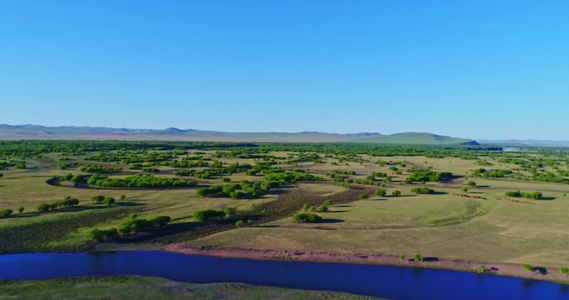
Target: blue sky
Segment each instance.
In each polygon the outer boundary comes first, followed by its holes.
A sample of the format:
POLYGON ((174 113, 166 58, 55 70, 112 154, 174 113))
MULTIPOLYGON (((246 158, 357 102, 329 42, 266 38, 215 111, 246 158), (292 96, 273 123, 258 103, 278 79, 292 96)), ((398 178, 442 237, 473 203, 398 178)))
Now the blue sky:
POLYGON ((14 1, 0 1, 0 123, 145 128, 165 128, 170 127, 230 131, 318 131, 344 133, 361 132, 390 133, 416 131, 479 139, 569 139, 569 1, 329 1, 55 1, 14 1))

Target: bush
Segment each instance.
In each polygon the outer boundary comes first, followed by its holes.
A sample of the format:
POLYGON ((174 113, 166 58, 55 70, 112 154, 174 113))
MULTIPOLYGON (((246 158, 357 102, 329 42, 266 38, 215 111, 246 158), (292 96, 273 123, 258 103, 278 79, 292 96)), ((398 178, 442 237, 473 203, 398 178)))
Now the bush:
POLYGON ((202 211, 198 211, 194 212, 193 217, 199 222, 204 222, 211 219, 217 218, 221 218, 225 217, 226 213, 224 211, 208 210, 204 210, 202 211))
POLYGON ((228 183, 232 180, 230 178, 226 177, 225 177, 221 180, 224 182, 228 183))
POLYGON ((366 193, 363 193, 359 195, 359 199, 368 199, 369 197, 370 196, 366 193))
POLYGON ((323 205, 329 206, 333 205, 332 204, 331 200, 325 200, 323 203, 323 205))
POLYGON ((22 213, 24 211, 24 207, 19 207, 18 210, 19 213, 22 213))
POLYGON ((40 212, 44 212, 48 211, 51 207, 52 206, 46 203, 43 203, 41 204, 36 207, 40 212))
POLYGON ((400 260, 403 261, 405 260, 405 255, 399 255, 400 260))
POLYGON ((374 193, 376 196, 383 197, 386 195, 386 191, 381 189, 379 189, 374 192, 374 193))
POLYGON ((243 227, 244 226, 244 222, 242 220, 238 220, 235 224, 236 227, 239 228, 243 227))
POLYGON ((226 207, 224 210, 224 211, 227 216, 231 216, 235 215, 236 210, 235 209, 234 207, 226 207))
POLYGON ((111 197, 107 197, 103 200, 103 204, 111 206, 109 205, 111 205, 115 203, 115 199, 111 197))
POLYGON ((424 187, 420 187, 422 188, 415 188, 411 189, 411 192, 413 192, 417 194, 432 194, 436 192, 432 189, 424 187))
POLYGON ((102 195, 97 195, 92 197, 91 196, 91 200, 94 202, 99 203, 104 202, 102 201, 106 198, 102 195))
POLYGON ((104 230, 94 229, 90 231, 87 237, 92 240, 98 240, 96 241, 107 240, 111 240, 117 237, 119 234, 118 230, 116 228, 112 228, 108 230, 104 230))
POLYGON ((8 209, 2 209, 4 210, 0 210, 0 217, 6 217, 12 214, 13 212, 12 210, 8 209))
POLYGON ((415 254, 413 257, 414 261, 424 262, 422 261, 424 261, 424 257, 420 254, 415 254))
POLYGON ((476 183, 473 181, 469 181, 467 184, 472 187, 476 186, 476 183))
POLYGON ((521 267, 526 270, 531 271, 533 271, 533 269, 531 265, 525 264, 521 264, 521 267))
POLYGON ((395 190, 392 192, 392 196, 394 197, 398 197, 401 196, 401 192, 399 190, 395 190))
POLYGON ((561 267, 563 268, 560 268, 560 272, 566 276, 569 276, 569 268, 565 267, 561 267))
POLYGON ((322 217, 319 216, 315 214, 305 213, 301 213, 293 216, 293 219, 298 222, 303 222, 314 223, 318 222, 322 220, 322 217))
POLYGON ((307 211, 310 207, 308 204, 304 204, 303 209, 303 210, 307 211))
POLYGON ((247 226, 249 226, 249 227, 253 225, 253 220, 249 219, 247 222, 247 226))
POLYGON ((153 226, 164 226, 168 224, 171 220, 172 219, 168 216, 158 216, 148 220, 152 225, 153 226))
POLYGON ((467 193, 469 189, 465 187, 461 188, 462 191, 466 193, 466 191, 467 193))
POLYGON ((322 212, 327 212, 329 210, 329 206, 325 205, 326 204, 321 204, 323 205, 319 206, 318 210, 322 212))
POLYGON ((120 200, 123 201, 127 198, 126 197, 125 195, 120 195, 120 200))

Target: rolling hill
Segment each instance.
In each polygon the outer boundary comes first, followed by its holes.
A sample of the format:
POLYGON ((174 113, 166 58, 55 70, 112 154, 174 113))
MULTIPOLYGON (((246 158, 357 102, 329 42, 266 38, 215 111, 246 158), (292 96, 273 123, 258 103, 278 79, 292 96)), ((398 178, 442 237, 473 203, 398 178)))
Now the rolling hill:
POLYGON ((316 132, 299 132, 295 133, 275 132, 228 132, 173 128, 161 129, 138 129, 95 127, 78 127, 70 126, 50 127, 38 125, 12 125, 0 124, 0 140, 38 139, 63 140, 75 139, 80 140, 160 140, 183 141, 215 141, 256 142, 339 142, 362 143, 393 144, 430 144, 434 145, 469 144, 478 144, 474 141, 469 139, 457 138, 426 133, 417 133, 411 132, 388 135, 372 132, 348 134, 343 134, 316 132))

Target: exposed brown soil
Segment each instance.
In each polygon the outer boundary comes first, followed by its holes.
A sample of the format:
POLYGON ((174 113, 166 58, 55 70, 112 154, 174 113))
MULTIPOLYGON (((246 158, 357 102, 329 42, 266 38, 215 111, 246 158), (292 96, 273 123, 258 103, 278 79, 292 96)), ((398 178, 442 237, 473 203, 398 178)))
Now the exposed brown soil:
POLYGON ((216 257, 233 258, 238 258, 262 260, 278 260, 324 262, 387 265, 443 269, 472 272, 478 272, 479 265, 483 265, 486 273, 501 275, 569 283, 569 278, 561 273, 559 268, 539 266, 534 266, 534 271, 529 271, 522 268, 520 264, 478 262, 430 257, 426 257, 424 262, 413 261, 412 256, 407 254, 402 261, 398 255, 392 255, 373 253, 340 253, 321 251, 286 250, 262 249, 227 248, 212 246, 194 246, 178 243, 167 245, 163 250, 184 254, 214 256, 216 257))

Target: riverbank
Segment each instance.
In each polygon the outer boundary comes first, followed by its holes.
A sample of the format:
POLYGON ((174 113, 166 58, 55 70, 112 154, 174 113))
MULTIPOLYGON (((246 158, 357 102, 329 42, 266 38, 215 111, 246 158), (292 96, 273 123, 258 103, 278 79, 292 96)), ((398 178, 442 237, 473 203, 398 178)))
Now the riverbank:
POLYGON ((227 248, 212 246, 194 246, 178 243, 168 245, 162 248, 166 251, 184 254, 212 256, 216 257, 264 260, 280 260, 314 262, 344 263, 359 264, 387 265, 396 266, 443 269, 478 273, 481 264, 484 268, 484 273, 505 276, 509 276, 539 280, 543 280, 569 284, 569 277, 563 275, 558 267, 533 266, 533 271, 524 269, 520 264, 502 263, 488 263, 430 257, 425 257, 423 262, 414 261, 411 255, 406 255, 403 260, 399 256, 374 253, 344 253, 321 251, 310 251, 287 249, 276 250, 272 249, 261 249, 227 248))

